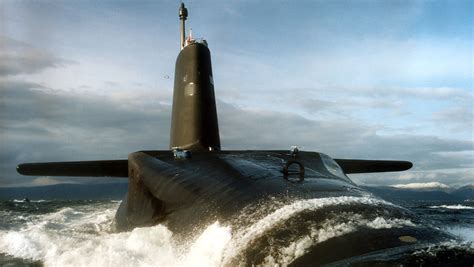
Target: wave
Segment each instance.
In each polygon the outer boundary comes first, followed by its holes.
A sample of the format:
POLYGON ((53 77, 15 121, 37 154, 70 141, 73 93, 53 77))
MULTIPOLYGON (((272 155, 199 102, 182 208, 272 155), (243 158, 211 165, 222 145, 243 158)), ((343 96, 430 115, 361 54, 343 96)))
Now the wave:
MULTIPOLYGON (((265 258, 265 265, 272 266, 279 264, 287 265, 307 252, 309 248, 319 243, 354 232, 363 227, 374 229, 382 229, 397 228, 405 226, 417 226, 409 220, 393 218, 386 218, 378 216, 374 218, 370 215, 351 212, 343 212, 334 217, 329 218, 317 224, 314 220, 307 221, 299 225, 300 230, 303 237, 295 240, 291 241, 289 245, 276 248, 271 248, 272 253, 265 258), (308 231, 303 234, 303 224, 310 224, 308 231)), ((223 257, 224 265, 248 265, 245 261, 245 250, 263 236, 268 237, 270 232, 282 225, 292 218, 294 218, 301 214, 341 205, 349 205, 353 204, 378 207, 383 206, 395 206, 383 200, 370 197, 331 197, 318 199, 300 200, 276 210, 248 227, 234 233, 233 237, 226 247, 223 257)))
POLYGON ((43 262, 47 266, 174 266, 178 265, 185 266, 218 266, 221 258, 222 250, 231 238, 231 231, 229 227, 222 226, 217 222, 211 225, 192 242, 184 244, 178 244, 172 239, 173 233, 161 224, 151 227, 137 228, 130 232, 116 233, 111 233, 111 225, 117 206, 117 202, 106 205, 85 206, 72 208, 68 207, 36 218, 32 216, 32 221, 26 224, 22 229, 15 231, 0 231, 0 253, 4 253, 14 257, 43 262))
MULTIPOLYGON (((41 215, 29 215, 24 225, 14 230, 0 230, 0 252, 18 258, 40 261, 46 266, 219 266, 229 264, 258 239, 301 215, 312 214, 324 209, 333 209, 337 206, 348 204, 377 207, 394 205, 385 201, 368 197, 335 197, 319 199, 298 200, 275 209, 242 228, 229 225, 223 225, 217 221, 205 227, 194 237, 186 241, 177 241, 171 231, 164 225, 149 227, 137 228, 129 232, 115 233, 111 232, 111 227, 115 213, 120 203, 113 202, 71 206, 41 215)), ((391 217, 387 215, 373 215, 361 214, 346 207, 350 210, 342 213, 336 212, 334 217, 323 218, 316 224, 311 221, 307 226, 308 234, 296 236, 287 243, 276 247, 276 253, 268 254, 264 261, 264 265, 275 265, 272 263, 288 264, 306 253, 309 248, 316 244, 357 231, 361 226, 372 229, 384 229, 406 227, 416 227, 416 223, 406 219, 391 217)), ((459 234, 465 234, 467 230, 452 229, 452 233, 459 230, 459 234)))
MULTIPOLYGON (((227 255, 235 255, 254 239, 279 223, 303 211, 311 211, 334 205, 356 203, 371 205, 377 205, 387 202, 370 198, 341 197, 297 201, 280 208, 246 228, 244 232, 233 231, 231 226, 220 225, 218 221, 210 225, 193 239, 186 242, 179 243, 173 239, 173 233, 163 225, 141 228, 137 228, 130 232, 116 233, 111 233, 111 225, 119 203, 98 204, 68 207, 39 216, 31 216, 25 226, 15 231, 0 231, 0 252, 19 258, 29 259, 43 262, 46 266, 83 265, 113 266, 125 264, 131 266, 174 266, 178 265, 185 266, 198 264, 204 266, 219 266, 227 255)), ((353 226, 348 225, 345 230, 336 230, 344 226, 336 225, 330 229, 331 221, 328 221, 325 231, 321 231, 318 238, 319 242, 343 234, 353 226)), ((370 224, 374 227, 389 227, 399 222, 390 221, 380 218, 370 221, 361 221, 359 217, 354 217, 353 224, 360 223, 370 224)))
POLYGON ((445 205, 433 206, 429 206, 429 208, 436 209, 440 209, 438 208, 444 209, 448 209, 463 210, 461 209, 470 210, 474 210, 474 207, 462 205, 460 204, 456 204, 458 205, 445 205))
POLYGON ((51 201, 45 200, 28 200, 22 199, 24 200, 15 199, 13 200, 12 201, 12 202, 17 203, 40 203, 49 202, 51 201))
POLYGON ((329 220, 325 222, 321 228, 317 227, 312 228, 310 234, 291 243, 286 247, 279 249, 279 254, 276 258, 272 256, 266 258, 266 265, 273 266, 276 264, 281 264, 286 265, 291 263, 296 259, 302 256, 312 247, 317 244, 328 240, 332 238, 339 237, 356 231, 362 227, 366 226, 373 229, 381 229, 400 228, 404 226, 415 226, 415 224, 409 220, 393 219, 387 219, 380 217, 378 217, 372 220, 363 219, 360 214, 353 214, 348 222, 337 223, 329 220))
POLYGON ((379 204, 393 205, 385 201, 368 197, 332 197, 331 198, 327 198, 303 200, 297 201, 289 205, 284 206, 268 215, 255 223, 249 227, 244 228, 241 232, 236 234, 237 237, 233 240, 232 248, 227 250, 227 254, 225 256, 228 260, 235 257, 240 252, 250 243, 265 233, 265 232, 279 224, 283 221, 287 220, 296 214, 305 211, 312 211, 327 207, 328 206, 332 206, 340 204, 346 204, 357 203, 371 205, 381 205, 379 204))
POLYGON ((454 226, 446 228, 447 231, 452 234, 462 239, 463 240, 474 243, 474 227, 471 225, 467 226, 454 226))

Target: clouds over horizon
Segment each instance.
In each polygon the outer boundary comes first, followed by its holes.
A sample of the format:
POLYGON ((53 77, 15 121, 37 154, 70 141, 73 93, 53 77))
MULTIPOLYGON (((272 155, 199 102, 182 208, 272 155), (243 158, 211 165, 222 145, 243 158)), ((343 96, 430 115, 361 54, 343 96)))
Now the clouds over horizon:
MULTIPOLYGON (((161 104, 159 97, 152 102, 145 98, 131 106, 127 98, 116 99, 54 91, 32 83, 16 82, 0 83, 0 137, 3 141, 0 147, 2 186, 10 186, 16 184, 35 184, 41 181, 33 177, 24 177, 15 173, 16 163, 32 161, 60 161, 126 158, 128 153, 143 149, 166 149, 169 142, 170 106, 161 104)), ((473 140, 457 140, 445 139, 434 136, 404 135, 393 135, 387 136, 377 134, 377 126, 346 120, 311 120, 292 113, 246 109, 218 100, 218 109, 223 149, 286 149, 293 145, 299 145, 303 150, 320 151, 337 158, 402 159, 413 161, 415 166, 412 171, 401 173, 353 176, 356 182, 370 184, 397 184, 401 182, 427 182, 438 181, 448 184, 458 186, 470 181, 473 168, 472 160, 473 140)), ((65 182, 99 182, 105 180, 77 178, 65 178, 65 182)))

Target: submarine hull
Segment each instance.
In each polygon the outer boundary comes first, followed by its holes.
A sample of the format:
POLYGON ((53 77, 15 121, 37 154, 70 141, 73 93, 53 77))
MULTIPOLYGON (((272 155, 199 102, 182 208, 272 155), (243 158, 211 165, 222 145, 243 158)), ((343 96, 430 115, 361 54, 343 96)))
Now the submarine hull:
POLYGON ((160 223, 171 229, 177 239, 187 240, 195 238, 207 227, 217 221, 222 225, 230 226, 236 239, 224 261, 225 265, 249 265, 267 263, 292 263, 300 266, 311 263, 324 264, 381 251, 402 251, 417 248, 452 238, 436 229, 425 225, 410 211, 376 198, 354 184, 343 174, 331 169, 326 155, 315 152, 299 152, 296 156, 284 151, 224 151, 209 153, 194 153, 190 159, 176 159, 171 152, 155 151, 142 151, 129 154, 129 190, 116 215, 115 226, 117 230, 124 231, 139 227, 154 225, 160 223), (297 170, 287 175, 283 170, 289 161, 294 164, 297 170), (300 179, 299 165, 304 167, 304 178, 300 179))

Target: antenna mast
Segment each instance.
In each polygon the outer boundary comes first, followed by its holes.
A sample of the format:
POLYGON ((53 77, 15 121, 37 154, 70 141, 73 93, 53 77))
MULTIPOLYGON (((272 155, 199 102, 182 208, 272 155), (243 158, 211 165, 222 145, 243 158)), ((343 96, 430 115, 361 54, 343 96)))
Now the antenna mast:
POLYGON ((183 49, 185 44, 185 20, 187 19, 188 13, 183 2, 182 2, 180 6, 179 13, 179 18, 181 22, 180 25, 180 45, 181 49, 183 49))

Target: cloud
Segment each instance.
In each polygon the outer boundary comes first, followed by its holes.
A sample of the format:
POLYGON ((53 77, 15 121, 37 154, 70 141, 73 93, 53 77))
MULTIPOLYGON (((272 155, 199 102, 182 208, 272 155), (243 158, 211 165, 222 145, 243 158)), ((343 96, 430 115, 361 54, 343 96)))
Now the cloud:
POLYGON ((47 68, 55 68, 74 63, 73 61, 62 59, 35 48, 27 44, 4 36, 0 36, 0 76, 9 76, 23 74, 31 74, 40 72, 47 68))
MULTIPOLYGON (((158 99, 153 101, 145 100, 148 106, 152 108, 147 111, 143 110, 130 98, 123 101, 115 101, 113 96, 90 95, 78 93, 53 90, 34 83, 30 83, 15 81, 5 81, 0 84, 0 107, 4 112, 0 116, 0 122, 4 125, 8 125, 17 129, 44 130, 52 134, 62 127, 68 127, 77 128, 78 132, 82 128, 91 128, 101 130, 113 129, 122 130, 134 129, 149 122, 153 124, 158 117, 151 116, 150 111, 163 114, 163 108, 158 99)), ((100 135, 100 131, 95 133, 100 135)))
MULTIPOLYGON (((170 107, 161 105, 158 98, 156 101, 142 100, 147 106, 146 110, 130 98, 123 101, 118 101, 103 96, 78 94, 52 90, 33 83, 14 81, 3 81, 0 86, 0 161, 1 185, 31 182, 31 177, 18 176, 15 170, 16 165, 22 162, 88 160, 103 159, 126 158, 129 152, 145 149, 166 149, 168 145, 170 121, 170 107)), ((80 182, 105 181, 101 179, 67 178, 69 182, 73 181, 80 182)))
MULTIPOLYGON (((255 88, 272 91, 276 88, 317 88, 329 90, 335 88, 354 89, 362 93, 379 94, 388 94, 393 92, 407 96, 417 95, 432 98, 457 94, 458 89, 450 87, 457 87, 468 88, 472 83, 472 66, 470 58, 465 56, 472 54, 472 46, 470 40, 462 40, 449 38, 441 39, 370 38, 364 39, 353 38, 336 44, 330 43, 325 46, 317 45, 300 49, 294 46, 294 42, 283 42, 283 47, 276 51, 263 53, 260 49, 256 51, 240 51, 244 48, 234 47, 226 47, 213 52, 220 55, 215 61, 215 65, 222 71, 224 66, 227 70, 222 76, 224 81, 229 83, 238 90, 246 90, 246 88, 255 88)), ((327 41, 317 39, 313 43, 321 43, 327 41)), ((332 36, 330 41, 336 42, 332 36)))
POLYGON ((425 189, 440 188, 445 189, 450 187, 440 182, 428 182, 426 183, 417 183, 401 184, 391 185, 392 187, 404 189, 425 189))
POLYGON ((336 120, 308 119, 293 113, 240 108, 225 102, 218 102, 221 134, 224 144, 229 148, 236 149, 242 146, 258 149, 273 147, 280 148, 288 148, 292 145, 301 145, 303 149, 325 151, 336 157, 355 157, 416 160, 416 166, 420 169, 430 169, 453 168, 461 167, 468 163, 470 159, 454 158, 450 159, 447 155, 440 152, 451 152, 472 151, 473 142, 469 140, 444 139, 435 136, 415 135, 377 135, 378 127, 362 121, 355 121, 350 118, 336 120), (247 136, 252 136, 251 140, 247 136))
MULTIPOLYGON (((17 175, 14 168, 19 162, 85 160, 126 158, 128 153, 143 149, 168 149, 171 106, 163 103, 163 96, 123 94, 105 96, 59 91, 33 83, 14 81, 3 81, 0 85, 0 157, 1 186, 31 182, 34 178, 17 175)), ((218 99, 218 113, 223 149, 288 149, 293 145, 299 145, 303 150, 323 152, 337 158, 396 159, 414 161, 414 171, 401 173, 353 176, 357 182, 368 184, 398 184, 402 181, 409 182, 425 182, 438 181, 449 185, 466 183, 472 176, 472 161, 473 141, 449 139, 426 135, 378 135, 379 126, 349 118, 336 120, 328 119, 309 119, 291 112, 281 112, 259 108, 240 107, 218 99)), ((103 179, 68 178, 57 180, 72 182, 97 182, 103 179)))
POLYGON ((474 109, 472 105, 474 101, 472 98, 473 97, 464 99, 456 105, 452 105, 448 107, 433 113, 433 120, 441 125, 449 127, 450 130, 454 132, 467 132, 472 134, 474 131, 474 109))
POLYGON ((352 180, 358 184, 371 185, 389 185, 405 183, 424 183, 439 182, 455 188, 463 186, 472 183, 474 168, 465 168, 441 170, 431 170, 421 171, 411 170, 403 172, 363 174, 353 174, 349 175, 352 180))
POLYGON ((331 118, 348 117, 356 118, 361 114, 379 115, 383 113, 387 117, 404 117, 409 116, 425 123, 442 122, 453 123, 453 118, 460 123, 472 123, 472 108, 470 104, 474 101, 472 93, 462 88, 444 87, 389 87, 385 86, 363 87, 327 86, 320 85, 308 88, 290 88, 276 87, 269 90, 261 90, 255 86, 244 90, 234 89, 224 84, 224 89, 219 91, 219 95, 224 101, 233 103, 240 106, 258 106, 274 110, 299 112, 311 116, 326 117, 331 115, 331 118))
POLYGON ((51 185, 63 183, 63 181, 51 178, 51 177, 46 176, 44 177, 39 177, 34 179, 31 183, 31 185, 36 186, 40 186, 51 185))
MULTIPOLYGON (((415 167, 411 172, 352 176, 357 182, 383 184, 441 181, 447 184, 461 184, 473 178, 472 63, 466 55, 472 54, 471 29, 463 19, 473 20, 470 15, 462 5, 457 12, 443 12, 453 5, 441 5, 442 17, 434 15, 426 3, 392 4, 369 4, 361 8, 360 3, 318 2, 304 4, 309 8, 301 8, 288 3, 266 5, 237 3, 217 5, 225 12, 219 12, 191 3, 189 8, 195 12, 190 23, 198 26, 208 39, 212 51, 222 144, 224 149, 287 149, 292 145, 299 145, 302 149, 320 151, 339 158, 402 159, 414 161, 415 167)), ((5 35, 10 31, 31 44, 0 36, 0 171, 2 175, 0 184, 31 183, 33 178, 16 175, 14 168, 18 162, 94 159, 125 158, 129 152, 141 149, 166 149, 168 145, 172 79, 164 79, 165 75, 172 76, 176 45, 176 7, 161 3, 146 4, 124 8, 114 4, 30 5, 12 4, 7 7, 5 35), (79 65, 62 58, 77 58, 79 65), (150 10, 161 10, 161 17, 150 10)), ((94 182, 98 179, 57 178, 61 181, 94 182)))

